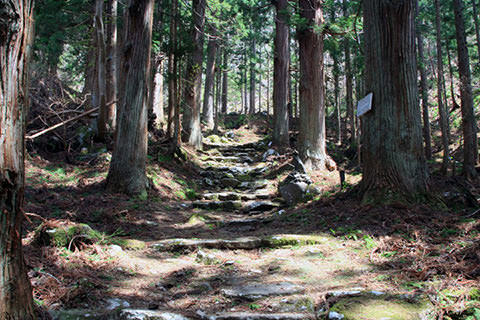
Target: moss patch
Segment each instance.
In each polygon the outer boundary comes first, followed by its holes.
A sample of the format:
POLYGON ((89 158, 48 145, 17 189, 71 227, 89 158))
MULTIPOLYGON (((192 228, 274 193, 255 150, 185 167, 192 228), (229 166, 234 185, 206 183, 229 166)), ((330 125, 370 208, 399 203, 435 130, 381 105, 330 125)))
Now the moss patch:
POLYGON ((364 294, 364 295, 356 297, 346 297, 339 300, 330 308, 330 310, 344 315, 344 320, 368 319, 373 320, 387 319, 392 320, 412 320, 423 319, 431 307, 430 303, 425 299, 415 300, 413 301, 393 296, 377 296, 364 294))

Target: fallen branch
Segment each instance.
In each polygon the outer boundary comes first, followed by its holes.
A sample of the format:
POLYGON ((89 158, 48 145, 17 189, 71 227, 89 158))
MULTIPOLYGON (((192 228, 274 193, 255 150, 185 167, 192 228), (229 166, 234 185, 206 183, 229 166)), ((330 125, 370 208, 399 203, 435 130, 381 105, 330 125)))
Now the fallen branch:
POLYGON ((33 139, 38 137, 57 128, 84 117, 99 110, 99 108, 98 107, 87 111, 77 116, 70 119, 68 119, 57 124, 53 126, 31 135, 24 137, 27 139, 33 139))

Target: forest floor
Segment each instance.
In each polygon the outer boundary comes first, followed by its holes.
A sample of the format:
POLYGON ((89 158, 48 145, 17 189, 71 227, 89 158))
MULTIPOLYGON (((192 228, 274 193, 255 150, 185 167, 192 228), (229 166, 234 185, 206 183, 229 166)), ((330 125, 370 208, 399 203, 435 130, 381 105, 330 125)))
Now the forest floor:
POLYGON ((68 165, 60 154, 31 154, 27 162, 25 210, 30 221, 26 222, 25 253, 36 302, 61 319, 116 319, 127 309, 132 319, 207 319, 317 319, 341 317, 348 319, 416 319, 428 313, 434 318, 479 319, 480 239, 480 212, 465 193, 478 198, 478 187, 456 178, 442 179, 433 175, 432 191, 440 198, 436 204, 407 204, 399 202, 386 205, 366 204, 357 197, 356 186, 361 178, 347 151, 329 143, 329 152, 346 170, 346 181, 341 189, 337 171, 313 175, 312 179, 320 194, 296 206, 288 206, 278 197, 277 186, 289 173, 290 156, 266 155, 265 123, 258 121, 230 131, 225 136, 207 138, 205 151, 196 153, 186 148, 184 160, 163 155, 161 145, 153 143, 149 152, 148 173, 154 185, 145 198, 106 193, 102 187, 108 170, 110 153, 100 147, 71 157, 68 165), (87 224, 94 232, 79 233, 79 224, 87 224))

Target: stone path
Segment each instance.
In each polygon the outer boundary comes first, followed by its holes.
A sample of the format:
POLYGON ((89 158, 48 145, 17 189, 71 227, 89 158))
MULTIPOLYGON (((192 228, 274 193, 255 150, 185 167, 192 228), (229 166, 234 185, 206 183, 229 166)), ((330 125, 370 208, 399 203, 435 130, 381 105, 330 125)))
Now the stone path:
MULTIPOLYGON (((403 319, 407 320, 422 319, 431 306, 423 300, 369 291, 365 288, 351 289, 361 283, 372 267, 368 261, 368 251, 359 245, 355 253, 345 248, 346 240, 324 235, 284 235, 279 229, 277 234, 259 234, 255 236, 236 236, 244 231, 261 227, 285 209, 286 205, 277 198, 276 185, 267 178, 271 164, 264 161, 259 143, 244 145, 208 145, 202 159, 201 182, 205 191, 198 200, 181 204, 182 208, 190 210, 201 217, 205 224, 235 231, 230 234, 223 232, 228 237, 220 237, 213 227, 211 238, 185 238, 167 239, 149 244, 152 251, 149 256, 136 256, 132 253, 125 253, 124 265, 149 265, 148 270, 137 270, 151 285, 139 289, 153 301, 162 301, 147 307, 129 306, 134 300, 115 302, 114 306, 101 311, 75 310, 54 313, 54 319, 145 319, 180 320, 196 319, 215 320, 248 320, 359 319, 403 319)), ((122 290, 121 282, 111 294, 134 295, 138 293, 122 290)), ((124 287, 136 287, 134 277, 124 283, 124 287)))

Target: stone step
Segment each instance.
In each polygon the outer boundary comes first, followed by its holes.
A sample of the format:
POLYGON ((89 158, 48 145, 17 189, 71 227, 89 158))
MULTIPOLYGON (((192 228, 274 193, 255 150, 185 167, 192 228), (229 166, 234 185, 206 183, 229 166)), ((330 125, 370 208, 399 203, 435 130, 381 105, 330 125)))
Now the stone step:
POLYGON ((235 211, 240 211, 244 213, 264 212, 280 207, 281 203, 264 200, 260 201, 250 201, 244 202, 237 200, 200 200, 192 202, 192 207, 195 208, 207 210, 215 210, 219 209, 230 212, 235 211))
POLYGON ((241 210, 243 206, 241 201, 205 201, 199 200, 201 201, 194 201, 192 204, 193 208, 195 208, 207 210, 215 210, 220 209, 226 211, 232 211, 241 210))
POLYGON ((182 315, 165 311, 137 309, 94 310, 82 309, 74 309, 70 310, 49 311, 53 320, 147 320, 190 320, 187 318, 182 315))
POLYGON ((224 163, 224 162, 233 163, 245 163, 250 164, 254 162, 254 161, 250 156, 246 156, 230 155, 228 156, 226 155, 222 156, 211 156, 203 158, 202 161, 206 162, 209 161, 219 162, 224 163))
POLYGON ((324 243, 330 241, 327 237, 299 235, 278 235, 263 238, 257 237, 243 237, 231 239, 186 239, 182 238, 168 239, 149 245, 153 248, 159 251, 168 251, 172 252, 179 251, 191 251, 202 248, 213 249, 222 249, 235 250, 243 249, 248 250, 260 248, 277 248, 294 245, 312 245, 324 243))
POLYGON ((271 198, 272 196, 268 191, 259 192, 258 191, 254 193, 224 192, 218 192, 206 193, 202 195, 202 198, 206 200, 226 201, 227 200, 237 200, 248 201, 260 199, 261 200, 265 200, 271 198))
POLYGON ((223 295, 229 298, 251 300, 251 301, 273 296, 282 296, 287 295, 300 294, 304 292, 305 288, 290 282, 278 282, 276 283, 249 283, 236 286, 226 289, 222 289, 221 292, 223 295))
POLYGON ((300 320, 315 319, 314 314, 302 313, 261 313, 239 312, 226 312, 209 315, 202 312, 196 312, 202 319, 211 320, 300 320))

